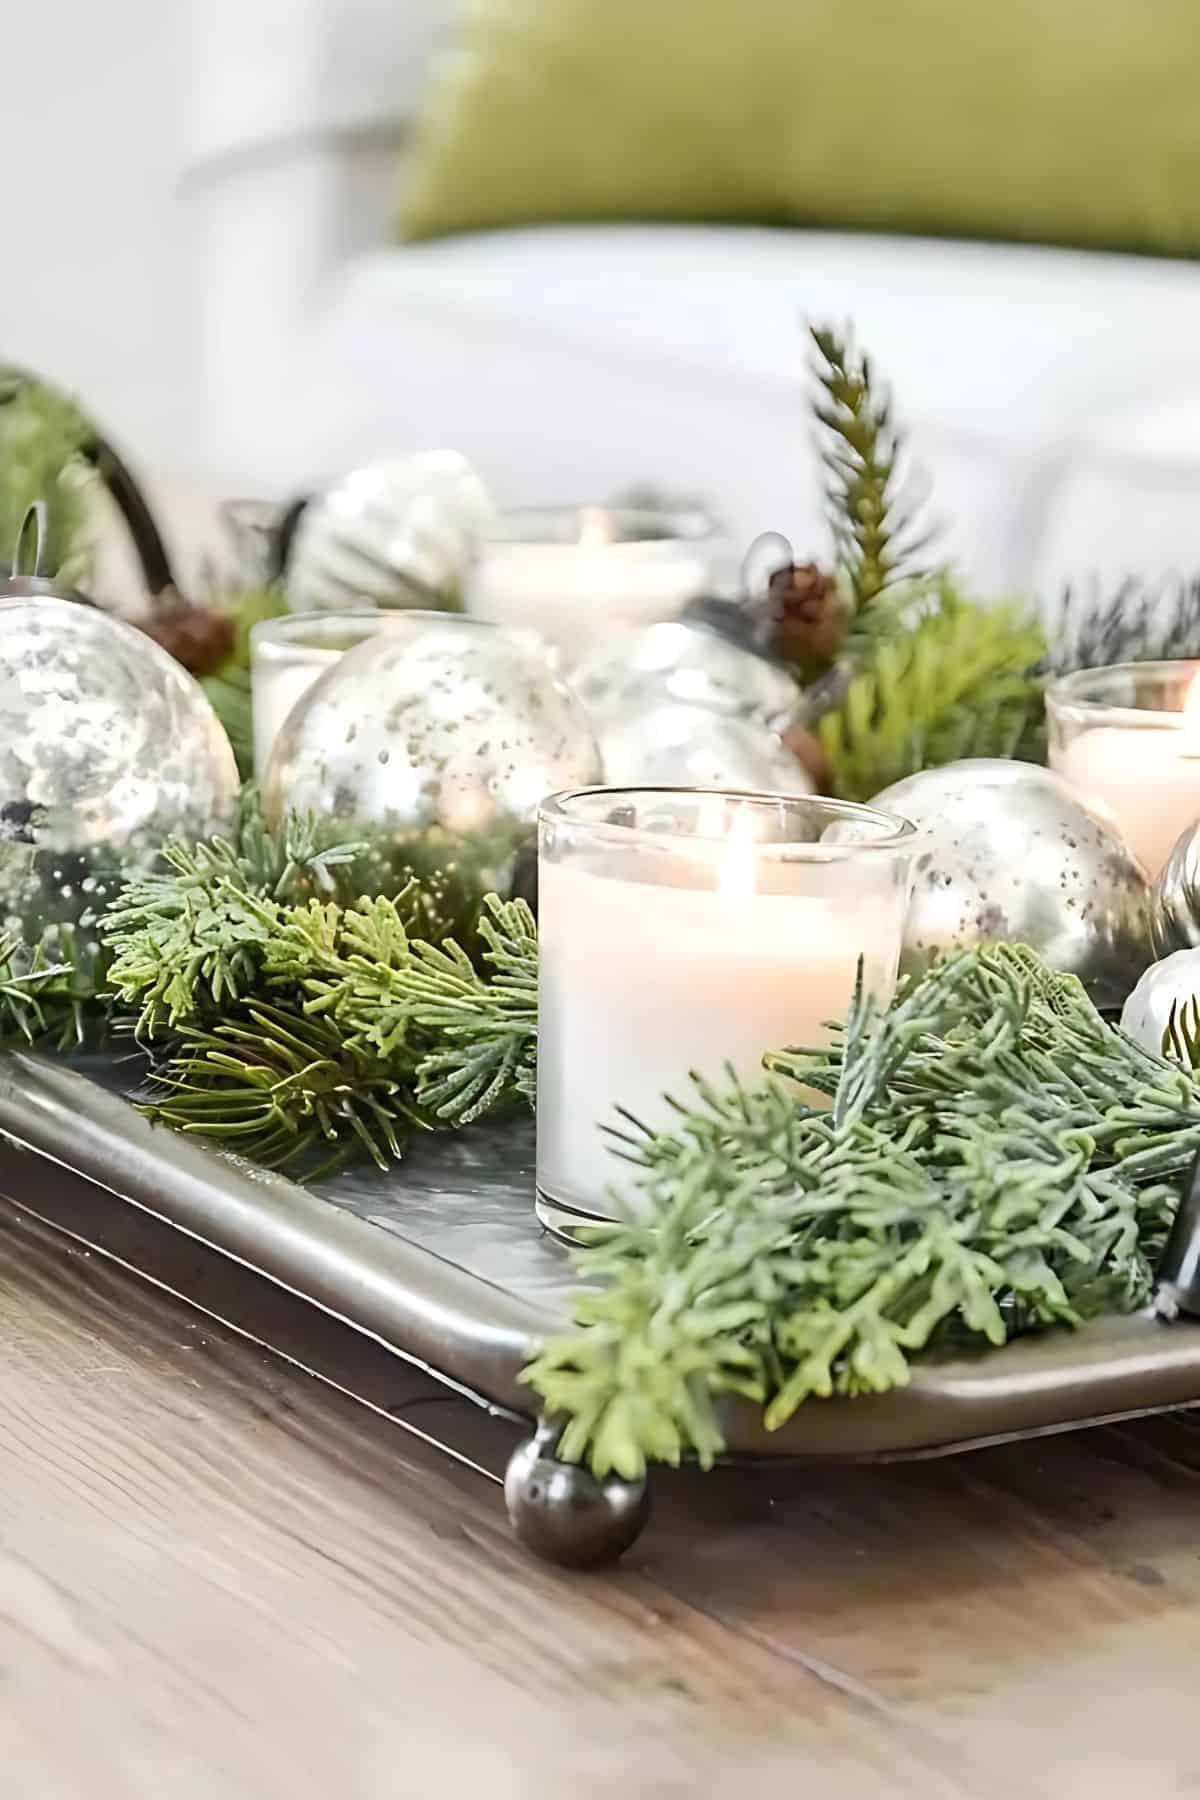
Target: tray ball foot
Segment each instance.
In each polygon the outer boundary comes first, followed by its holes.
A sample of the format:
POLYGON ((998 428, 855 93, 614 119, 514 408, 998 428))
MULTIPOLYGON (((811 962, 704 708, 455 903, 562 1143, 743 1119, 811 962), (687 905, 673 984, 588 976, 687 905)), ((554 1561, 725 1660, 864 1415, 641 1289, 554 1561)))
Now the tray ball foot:
POLYGON ((534 1437, 517 1446, 507 1465, 504 1486, 506 1506, 514 1533, 523 1546, 539 1558, 564 1567, 580 1569, 612 1563, 634 1542, 649 1516, 649 1499, 647 1479, 628 1481, 613 1475, 599 1481, 586 1467, 557 1460, 555 1453, 559 1432, 549 1424, 540 1425, 534 1437))

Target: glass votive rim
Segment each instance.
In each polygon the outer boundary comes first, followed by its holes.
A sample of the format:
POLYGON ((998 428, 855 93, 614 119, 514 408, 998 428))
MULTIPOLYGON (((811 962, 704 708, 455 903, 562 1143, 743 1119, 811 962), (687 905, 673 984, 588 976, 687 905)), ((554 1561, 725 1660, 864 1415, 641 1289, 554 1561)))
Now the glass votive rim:
POLYGON ((354 649, 377 629, 398 629, 413 625, 436 624, 486 633, 501 633, 549 656, 549 648, 543 636, 532 628, 446 609, 361 607, 339 611, 314 610, 297 613, 289 612, 260 621, 251 627, 250 642, 252 652, 264 645, 301 652, 307 649, 326 657, 332 649, 354 649), (358 634, 353 644, 338 645, 337 638, 357 628, 358 634))
POLYGON ((595 503, 557 506, 524 506, 501 509, 480 532, 480 542, 487 545, 550 546, 573 549, 589 545, 586 528, 590 520, 603 525, 603 533, 597 535, 596 548, 639 547, 648 550, 681 543, 691 548, 720 541, 722 534, 715 518, 702 508, 642 508, 595 503))
POLYGON ((1138 729, 1181 730, 1190 725, 1185 703, 1192 684, 1200 674, 1200 659, 1182 658, 1140 662, 1127 662, 1071 672, 1048 683, 1045 694, 1046 713, 1051 722, 1069 724, 1079 731, 1105 724, 1138 729))
POLYGON ((550 830, 562 827, 584 832, 592 842, 620 848, 686 849, 690 844, 718 850, 735 842, 750 851, 755 859, 779 863, 830 863, 910 853, 918 831, 908 819, 872 807, 819 795, 790 795, 742 790, 648 785, 626 786, 597 785, 548 796, 539 807, 539 823, 550 830), (748 817, 759 824, 802 819, 825 821, 824 831, 817 837, 764 836, 758 832, 739 838, 732 832, 690 827, 680 822, 626 823, 601 815, 597 809, 605 803, 612 809, 641 799, 659 801, 665 810, 687 803, 703 816, 705 800, 725 802, 732 816, 748 817), (827 836, 829 830, 846 832, 844 836, 827 836))

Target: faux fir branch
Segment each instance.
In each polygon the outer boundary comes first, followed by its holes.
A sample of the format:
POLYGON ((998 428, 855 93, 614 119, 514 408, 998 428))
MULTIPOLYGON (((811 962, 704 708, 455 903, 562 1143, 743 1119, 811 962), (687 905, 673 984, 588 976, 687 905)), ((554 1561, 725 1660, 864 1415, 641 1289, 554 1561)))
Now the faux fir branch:
POLYGON ((94 952, 84 946, 70 927, 61 925, 47 934, 44 942, 30 947, 15 933, 0 933, 0 1042, 34 1044, 43 1040, 59 1050, 69 1050, 85 1042, 87 1011, 95 991, 94 952))
POLYGON ((1108 1028, 1073 979, 1050 976, 1030 953, 1000 948, 950 958, 882 1014, 865 1002, 856 1007, 840 1046, 768 1059, 790 1085, 768 1079, 756 1090, 698 1082, 670 1132, 623 1131, 620 1146, 637 1164, 638 1208, 576 1261, 590 1283, 575 1300, 576 1328, 547 1341, 525 1374, 549 1411, 565 1421, 558 1454, 635 1477, 649 1460, 714 1459, 722 1449, 721 1398, 740 1394, 764 1405, 772 1429, 812 1397, 883 1392, 908 1380, 910 1360, 933 1343, 1002 1343, 1020 1332, 1140 1305, 1200 1138, 1200 1084, 1108 1028), (836 1097, 833 1113, 805 1106, 790 1083, 798 1079, 836 1097))
POLYGON ((836 558, 853 595, 856 611, 869 607, 887 588, 921 573, 920 558, 928 540, 905 509, 901 495, 903 439, 893 421, 890 400, 878 387, 870 360, 856 351, 850 340, 829 327, 812 326, 817 392, 814 410, 822 438, 821 452, 826 474, 826 494, 836 558))

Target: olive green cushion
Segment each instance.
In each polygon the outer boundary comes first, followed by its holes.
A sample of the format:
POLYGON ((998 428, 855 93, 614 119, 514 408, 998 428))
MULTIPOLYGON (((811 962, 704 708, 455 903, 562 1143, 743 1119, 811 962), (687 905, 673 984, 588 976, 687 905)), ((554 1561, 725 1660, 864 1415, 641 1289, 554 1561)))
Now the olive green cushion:
POLYGON ((623 219, 760 221, 1038 241, 1183 254, 1200 251, 1200 0, 471 0, 458 39, 433 84, 401 223, 412 238, 537 221, 623 219))

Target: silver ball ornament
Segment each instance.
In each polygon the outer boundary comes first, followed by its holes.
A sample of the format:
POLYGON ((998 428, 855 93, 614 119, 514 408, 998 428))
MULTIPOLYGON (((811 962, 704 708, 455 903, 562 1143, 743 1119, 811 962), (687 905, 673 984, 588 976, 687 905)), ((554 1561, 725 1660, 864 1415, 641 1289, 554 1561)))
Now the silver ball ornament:
POLYGON ((903 969, 921 971, 946 950, 997 941, 1022 942, 1037 951, 1051 968, 1078 975, 1097 1005, 1119 1006, 1150 959, 1147 879, 1111 824, 1084 804, 1058 776, 1037 766, 1007 760, 971 759, 924 771, 893 784, 874 797, 872 805, 911 820, 920 830, 902 960, 903 969))
POLYGON ((1150 905, 1150 928, 1155 955, 1166 958, 1172 951, 1200 944, 1200 821, 1180 835, 1154 884, 1150 905))
POLYGON ((198 683, 146 634, 97 610, 58 597, 0 599, 0 918, 31 937, 56 921, 91 925, 110 889, 125 875, 149 864, 168 835, 205 836, 232 823, 239 778, 230 743, 198 683))
POLYGON ((724 715, 756 719, 780 729, 794 717, 800 700, 797 685, 785 669, 703 627, 681 622, 667 622, 616 635, 578 663, 567 682, 597 723, 658 701, 705 708, 724 715))
POLYGON ((639 1535, 650 1513, 647 1480, 628 1481, 612 1474, 600 1480, 584 1466, 560 1461, 555 1457, 557 1431, 544 1423, 534 1437, 517 1447, 507 1465, 504 1484, 506 1508, 518 1541, 540 1558, 568 1568, 594 1567, 616 1561, 639 1535))
POLYGON ((545 652, 527 636, 459 615, 414 612, 396 615, 385 630, 345 653, 294 706, 277 737, 264 774, 262 798, 268 824, 277 824, 289 808, 314 812, 329 837, 368 840, 378 873, 368 884, 385 889, 410 873, 453 885, 455 906, 467 909, 486 891, 509 893, 536 834, 537 808, 546 795, 599 780, 600 764, 591 725, 579 704, 555 679, 545 652))
POLYGON ((492 499, 465 457, 445 450, 378 462, 354 470, 308 504, 301 517, 288 560, 285 586, 291 611, 345 611, 369 604, 383 608, 426 607, 439 601, 456 605, 478 536, 494 515, 492 499))
POLYGON ((614 785, 705 787, 787 794, 810 794, 815 785, 801 762, 785 747, 778 735, 756 718, 734 716, 668 701, 645 706, 635 704, 598 722, 597 735, 606 781, 614 785))
POLYGON ((1200 946, 1178 950, 1151 965, 1142 975, 1126 1001, 1121 1016, 1121 1027, 1139 1046, 1156 1054, 1163 1054, 1164 1038, 1172 1022, 1172 1014, 1195 1000, 1200 1001, 1200 946))

